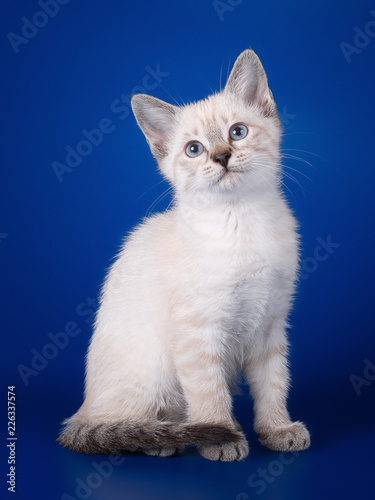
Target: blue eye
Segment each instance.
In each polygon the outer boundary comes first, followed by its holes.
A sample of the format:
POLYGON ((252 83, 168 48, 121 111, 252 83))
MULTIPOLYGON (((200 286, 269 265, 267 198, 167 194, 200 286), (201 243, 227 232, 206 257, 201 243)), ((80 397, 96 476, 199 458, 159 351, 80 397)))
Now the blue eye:
POLYGON ((196 141, 194 142, 190 142, 186 147, 185 151, 187 155, 188 156, 192 158, 200 156, 203 152, 204 151, 204 147, 200 142, 196 141))
POLYGON ((229 134, 231 139, 237 141, 242 139, 247 136, 248 130, 248 129, 245 125, 241 124, 234 124, 230 129, 229 134))

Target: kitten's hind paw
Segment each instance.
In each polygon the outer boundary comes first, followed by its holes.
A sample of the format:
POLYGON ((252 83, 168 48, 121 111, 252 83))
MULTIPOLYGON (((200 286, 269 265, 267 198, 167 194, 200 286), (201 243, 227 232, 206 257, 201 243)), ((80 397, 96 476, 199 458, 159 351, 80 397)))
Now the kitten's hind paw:
POLYGON ((161 447, 149 449, 145 449, 143 450, 145 454, 152 456, 166 457, 175 456, 181 454, 184 448, 185 447, 169 446, 161 446, 161 447))
POLYGON ((310 436, 309 432, 301 422, 296 422, 284 427, 266 427, 256 430, 261 443, 268 448, 275 451, 291 452, 296 451, 301 451, 307 449, 310 445, 310 436))
POLYGON ((218 461, 237 461, 245 459, 248 456, 249 450, 248 444, 244 436, 241 440, 234 442, 225 443, 220 445, 215 444, 205 445, 198 446, 198 451, 200 455, 209 460, 218 461))

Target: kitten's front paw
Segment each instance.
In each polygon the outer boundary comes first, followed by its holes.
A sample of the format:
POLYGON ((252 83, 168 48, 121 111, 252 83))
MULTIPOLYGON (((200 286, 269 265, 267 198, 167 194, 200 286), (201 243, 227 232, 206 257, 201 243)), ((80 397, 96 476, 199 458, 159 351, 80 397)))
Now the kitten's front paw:
POLYGON ((145 454, 152 456, 166 457, 175 456, 181 454, 184 448, 185 447, 167 446, 163 446, 165 447, 160 447, 156 448, 148 449, 143 450, 145 454))
POLYGON ((266 427, 256 430, 261 444, 274 451, 281 451, 285 452, 300 451, 307 449, 310 445, 310 436, 309 432, 301 422, 295 422, 287 426, 278 428, 266 427))
POLYGON ((242 460, 246 458, 249 452, 248 444, 244 436, 240 441, 235 442, 231 442, 220 445, 206 445, 198 446, 198 451, 200 455, 209 460, 218 461, 237 461, 242 460))

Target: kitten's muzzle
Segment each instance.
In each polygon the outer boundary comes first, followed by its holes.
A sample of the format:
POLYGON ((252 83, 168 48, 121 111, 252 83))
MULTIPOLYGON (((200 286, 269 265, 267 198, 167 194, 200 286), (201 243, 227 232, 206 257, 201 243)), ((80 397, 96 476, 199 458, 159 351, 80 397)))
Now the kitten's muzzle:
POLYGON ((214 155, 213 158, 214 161, 218 163, 220 163, 220 165, 227 169, 228 162, 230 157, 231 157, 231 152, 229 151, 225 151, 214 155))

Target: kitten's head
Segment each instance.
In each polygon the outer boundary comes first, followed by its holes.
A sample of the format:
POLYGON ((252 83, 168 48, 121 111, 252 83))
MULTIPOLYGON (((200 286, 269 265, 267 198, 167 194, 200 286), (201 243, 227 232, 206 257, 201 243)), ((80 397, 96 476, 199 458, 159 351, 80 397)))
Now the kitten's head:
POLYGON ((179 195, 194 195, 199 192, 238 196, 238 192, 274 188, 278 180, 278 172, 280 133, 280 123, 272 94, 268 87, 266 75, 259 59, 252 50, 245 50, 236 61, 224 90, 201 101, 181 107, 175 106, 150 96, 142 94, 134 95, 131 102, 136 119, 146 138, 163 174, 172 184, 179 195))

